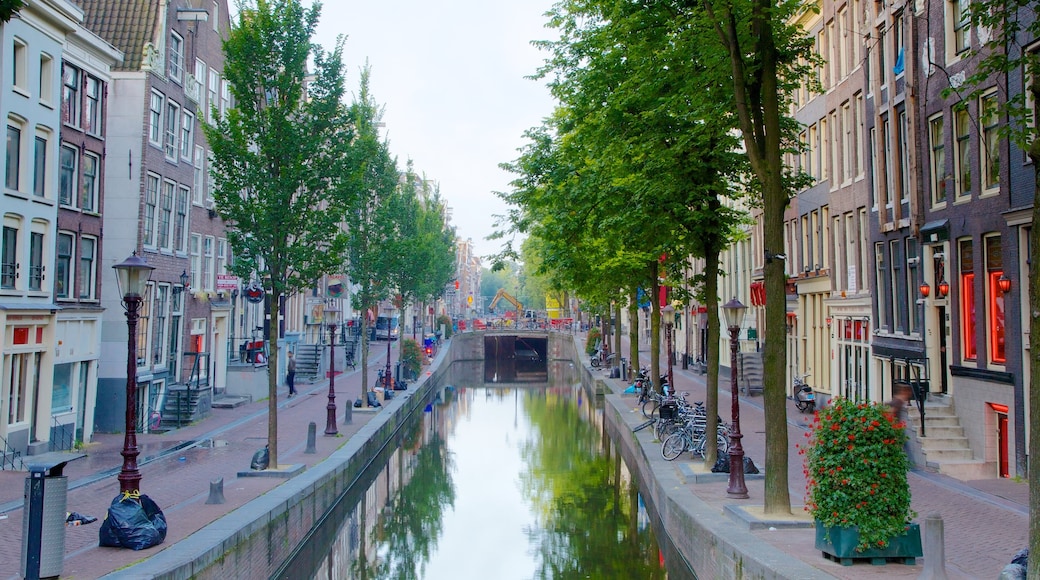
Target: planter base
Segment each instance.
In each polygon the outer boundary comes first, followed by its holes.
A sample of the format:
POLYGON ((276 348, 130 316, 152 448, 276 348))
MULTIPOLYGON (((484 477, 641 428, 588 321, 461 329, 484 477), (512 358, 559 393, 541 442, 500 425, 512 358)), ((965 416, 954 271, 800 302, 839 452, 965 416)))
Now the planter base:
POLYGON ((901 536, 891 539, 888 546, 882 550, 873 548, 860 552, 854 551, 858 543, 858 530, 854 527, 842 527, 838 526, 827 528, 817 521, 815 546, 822 551, 824 557, 846 566, 859 562, 869 561, 872 565, 883 565, 889 563, 900 563, 908 565, 916 565, 916 558, 923 556, 920 528, 918 524, 910 524, 906 532, 901 536))

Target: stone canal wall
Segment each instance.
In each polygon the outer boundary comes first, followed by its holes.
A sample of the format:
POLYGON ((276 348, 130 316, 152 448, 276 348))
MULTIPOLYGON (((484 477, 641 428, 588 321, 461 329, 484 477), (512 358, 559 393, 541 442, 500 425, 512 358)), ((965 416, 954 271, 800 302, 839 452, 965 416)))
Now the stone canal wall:
MULTIPOLYGON (((260 497, 235 510, 153 557, 112 575, 121 579, 134 578, 183 579, 269 578, 286 561, 316 523, 333 505, 388 443, 392 441, 398 428, 407 421, 412 412, 421 412, 439 375, 447 369, 446 352, 442 352, 434 362, 432 374, 426 374, 394 399, 388 402, 341 447, 323 461, 260 497)), ((354 408, 355 417, 362 412, 354 408)))

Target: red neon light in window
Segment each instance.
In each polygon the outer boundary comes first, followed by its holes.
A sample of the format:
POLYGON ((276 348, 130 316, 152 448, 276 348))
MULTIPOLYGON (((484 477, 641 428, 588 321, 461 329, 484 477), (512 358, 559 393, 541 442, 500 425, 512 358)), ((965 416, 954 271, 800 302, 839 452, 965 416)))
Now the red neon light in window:
POLYGON ((988 314, 990 350, 993 362, 1000 363, 1006 362, 1005 339, 1005 329, 1004 294, 999 287, 999 280, 1002 275, 1002 271, 990 271, 988 275, 989 286, 988 301, 988 314))
POLYGON ((988 404, 995 412, 1007 414, 1009 411, 1009 407, 1006 405, 989 402, 988 404))
POLYGON ((966 273, 961 275, 961 322, 963 351, 963 358, 973 360, 977 358, 976 335, 976 315, 974 289, 974 273, 966 273))

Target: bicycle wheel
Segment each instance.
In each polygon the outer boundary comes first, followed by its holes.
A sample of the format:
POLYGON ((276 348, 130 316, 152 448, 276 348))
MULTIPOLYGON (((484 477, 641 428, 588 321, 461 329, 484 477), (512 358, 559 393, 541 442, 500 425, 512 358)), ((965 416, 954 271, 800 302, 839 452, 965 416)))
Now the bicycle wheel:
POLYGON ((729 447, 729 438, 723 434, 721 430, 717 434, 717 448, 719 454, 728 453, 729 447))
POLYGON ((651 398, 645 401, 642 406, 642 412, 644 416, 649 419, 656 417, 658 405, 657 401, 651 398))
POLYGON ((662 441, 669 436, 681 430, 681 426, 674 421, 664 420, 659 419, 655 424, 655 432, 657 439, 662 441))
POLYGON ((673 460, 679 456, 685 449, 686 444, 684 434, 682 433, 673 433, 666 438, 662 445, 662 454, 663 458, 669 461, 673 460))

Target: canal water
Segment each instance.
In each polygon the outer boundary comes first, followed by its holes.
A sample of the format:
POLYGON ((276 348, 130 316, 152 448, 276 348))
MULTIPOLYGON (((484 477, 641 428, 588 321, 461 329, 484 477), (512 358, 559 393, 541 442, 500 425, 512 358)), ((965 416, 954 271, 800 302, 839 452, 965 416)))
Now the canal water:
POLYGON ((456 362, 434 390, 431 400, 402 427, 397 438, 338 501, 275 577, 334 579, 620 579, 693 578, 688 568, 669 574, 664 561, 676 561, 670 546, 659 547, 650 518, 631 474, 605 434, 600 407, 581 386, 572 366, 566 362, 549 362, 548 383, 489 385, 472 382, 481 369, 456 362))

